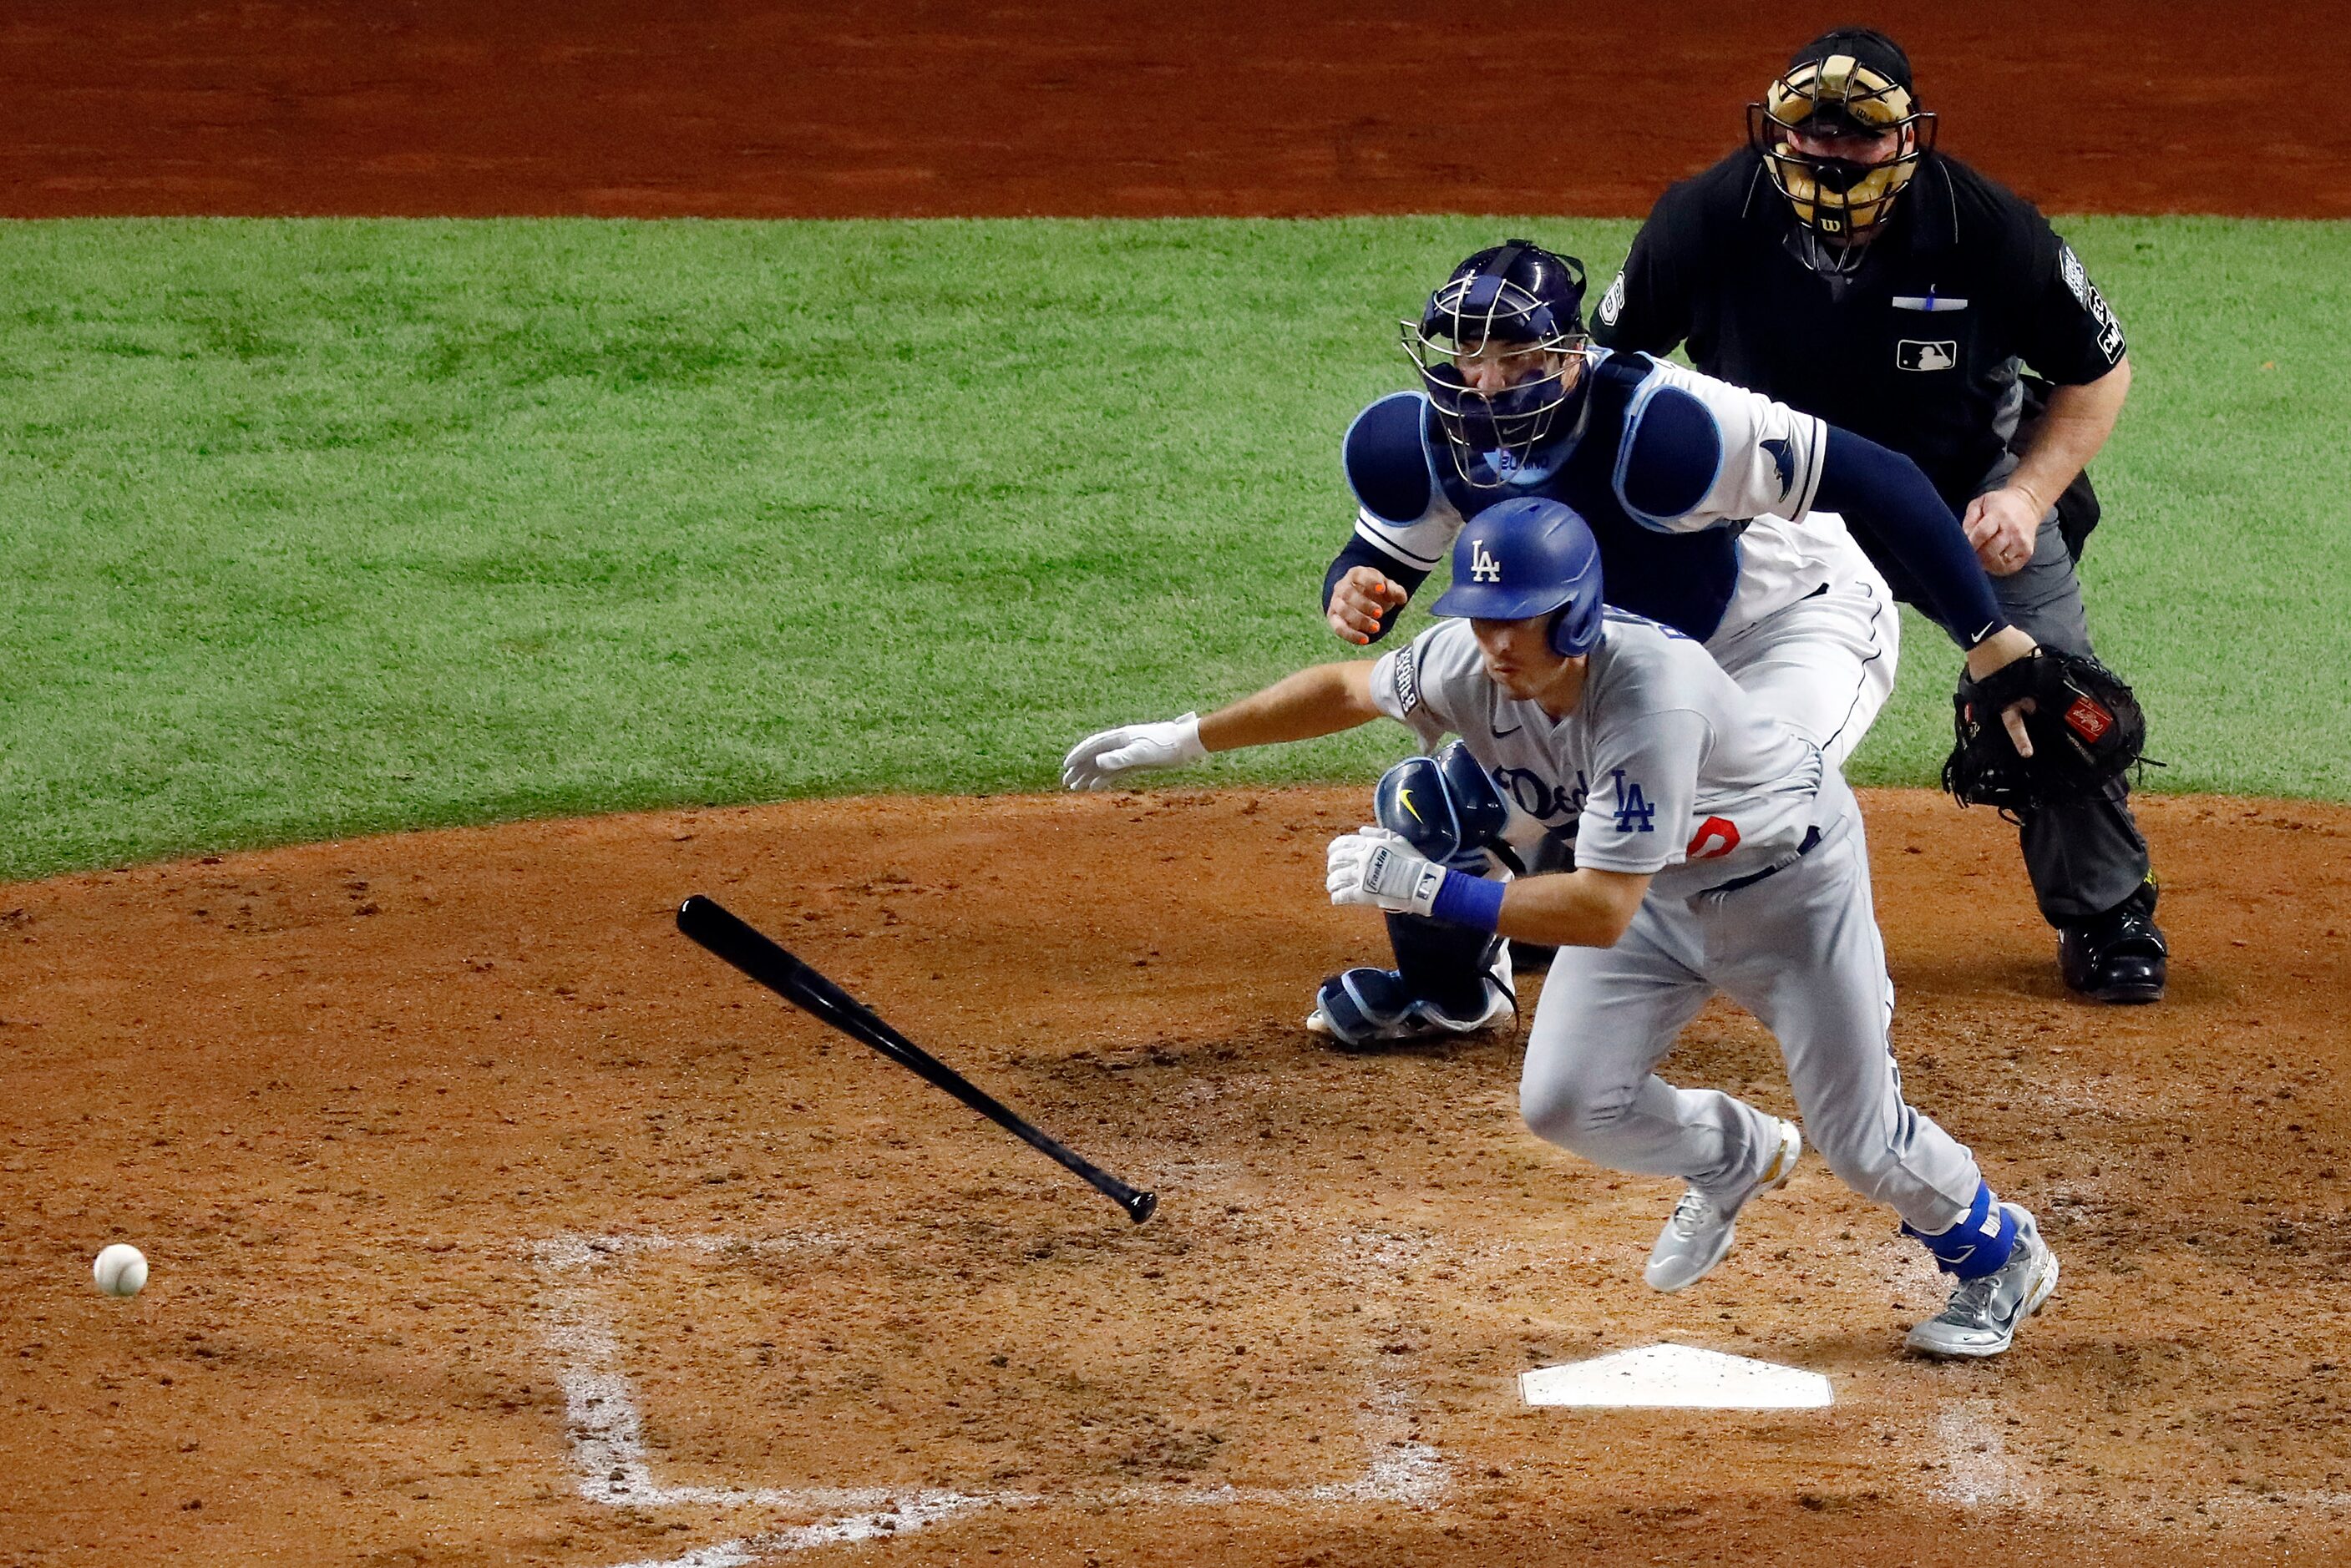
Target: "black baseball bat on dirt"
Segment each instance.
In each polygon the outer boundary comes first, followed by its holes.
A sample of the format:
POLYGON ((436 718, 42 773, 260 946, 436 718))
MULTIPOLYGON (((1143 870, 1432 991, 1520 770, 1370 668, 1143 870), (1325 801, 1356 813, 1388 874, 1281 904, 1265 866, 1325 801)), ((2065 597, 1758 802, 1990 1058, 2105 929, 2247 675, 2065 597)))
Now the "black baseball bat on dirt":
POLYGON ((1066 1147, 912 1042, 820 972, 710 898, 697 894, 684 900, 675 915, 679 929, 705 949, 814 1017, 865 1044, 940 1088, 1070 1169, 1120 1206, 1136 1224, 1146 1220, 1156 1209, 1156 1194, 1139 1190, 1066 1147))

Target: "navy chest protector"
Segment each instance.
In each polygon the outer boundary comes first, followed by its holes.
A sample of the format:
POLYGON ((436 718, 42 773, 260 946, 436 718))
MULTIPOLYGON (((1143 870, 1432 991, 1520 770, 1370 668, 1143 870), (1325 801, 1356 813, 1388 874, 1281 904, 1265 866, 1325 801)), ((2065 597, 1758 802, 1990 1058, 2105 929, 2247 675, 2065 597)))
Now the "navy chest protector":
POLYGON ((1589 524, 1600 549, 1605 601, 1704 641, 1717 630, 1736 592, 1740 566, 1737 540, 1743 524, 1720 525, 1673 535, 1646 526, 1628 513, 1615 493, 1614 480, 1632 398, 1652 370, 1644 358, 1611 356, 1588 371, 1587 409, 1562 462, 1536 483, 1483 489, 1468 484, 1455 470, 1431 407, 1415 398, 1419 417, 1411 434, 1419 452, 1373 450, 1401 442, 1407 427, 1396 418, 1362 421, 1346 454, 1358 495, 1367 501, 1395 493, 1407 466, 1434 476, 1447 499, 1466 520, 1500 501, 1529 494, 1558 500, 1573 508, 1589 524))

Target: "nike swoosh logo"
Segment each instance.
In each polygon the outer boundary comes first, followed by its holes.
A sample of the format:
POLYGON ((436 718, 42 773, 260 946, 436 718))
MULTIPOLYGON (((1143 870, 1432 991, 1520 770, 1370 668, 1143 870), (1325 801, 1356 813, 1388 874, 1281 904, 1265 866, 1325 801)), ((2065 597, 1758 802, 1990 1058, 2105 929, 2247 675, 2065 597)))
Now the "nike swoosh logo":
POLYGON ((1399 789, 1398 794, 1401 802, 1411 814, 1416 822, 1425 822, 1425 819, 1413 804, 1409 790, 1399 789))
POLYGON ((1499 738, 1519 732, 1525 726, 1521 725, 1507 730, 1497 729, 1492 732, 1495 738, 1499 738))

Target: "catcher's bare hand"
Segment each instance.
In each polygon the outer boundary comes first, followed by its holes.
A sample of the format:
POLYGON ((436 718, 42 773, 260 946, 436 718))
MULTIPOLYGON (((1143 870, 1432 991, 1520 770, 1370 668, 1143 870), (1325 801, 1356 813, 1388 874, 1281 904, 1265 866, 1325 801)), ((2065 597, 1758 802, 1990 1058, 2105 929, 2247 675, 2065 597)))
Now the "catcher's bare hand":
POLYGON ((2032 561, 2042 520, 2048 507, 2027 489, 2011 484, 1977 496, 1969 503, 1961 521, 1963 531, 1987 573, 1997 576, 2011 576, 2032 561))
POLYGON ((1408 602, 1409 592, 1371 566, 1360 565, 1351 567, 1334 587, 1326 613, 1326 621, 1341 638, 1358 646, 1368 645, 1380 631, 1383 617, 1391 609, 1408 602))
MULTIPOLYGON (((2037 652, 2037 643, 2019 628, 2008 627, 1983 640, 1967 653, 1966 670, 1971 680, 1981 681, 1997 671, 2037 652)), ((2003 707, 2001 720, 2019 756, 2029 759, 2033 755, 2033 746, 2023 717, 2036 710, 2033 700, 2029 697, 2003 707)))

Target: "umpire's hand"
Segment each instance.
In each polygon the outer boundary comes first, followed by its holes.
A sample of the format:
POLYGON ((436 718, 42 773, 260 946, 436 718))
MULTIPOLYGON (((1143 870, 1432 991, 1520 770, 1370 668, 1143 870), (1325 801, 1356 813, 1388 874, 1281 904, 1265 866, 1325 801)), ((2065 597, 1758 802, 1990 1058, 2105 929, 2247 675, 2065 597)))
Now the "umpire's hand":
POLYGON ((1962 518, 1962 529, 1987 573, 1996 576, 2014 575, 2032 560, 2036 546, 2039 528, 2048 508, 2026 488, 2011 484, 1972 498, 1962 518))
POLYGON ((1367 645, 1379 634, 1384 614, 1408 601, 1409 592, 1371 566, 1359 565, 1350 568, 1334 587, 1326 612, 1326 621, 1341 638, 1358 646, 1367 645))

